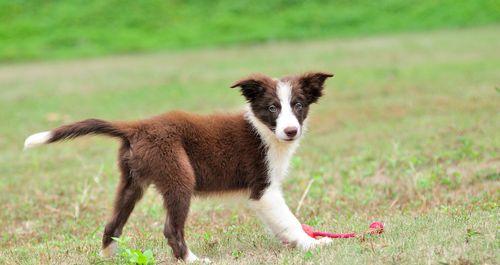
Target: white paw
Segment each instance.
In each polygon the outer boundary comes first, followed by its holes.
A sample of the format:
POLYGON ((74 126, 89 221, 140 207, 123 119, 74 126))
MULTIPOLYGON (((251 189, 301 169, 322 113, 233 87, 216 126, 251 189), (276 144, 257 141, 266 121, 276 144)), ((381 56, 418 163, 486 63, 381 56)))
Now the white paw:
POLYGON ((332 239, 327 237, 324 237, 318 240, 316 240, 317 244, 317 246, 322 246, 331 244, 333 241, 332 239))
POLYGON ((210 264, 212 263, 210 259, 206 258, 193 258, 195 259, 189 258, 191 259, 185 259, 184 261, 189 264, 210 264))
POLYGON ((203 258, 199 259, 200 262, 204 264, 211 264, 212 263, 210 259, 208 258, 203 258))
POLYGON ((198 263, 207 264, 211 263, 210 259, 206 258, 199 258, 193 253, 189 250, 189 251, 185 259, 183 260, 187 263, 198 263))
POLYGON ((117 250, 117 243, 114 241, 113 241, 105 248, 101 250, 101 256, 107 258, 112 257, 116 254, 117 250))
POLYGON ((298 247, 302 250, 305 251, 309 250, 326 245, 330 244, 334 241, 330 238, 324 237, 325 238, 317 239, 309 238, 298 243, 298 247))

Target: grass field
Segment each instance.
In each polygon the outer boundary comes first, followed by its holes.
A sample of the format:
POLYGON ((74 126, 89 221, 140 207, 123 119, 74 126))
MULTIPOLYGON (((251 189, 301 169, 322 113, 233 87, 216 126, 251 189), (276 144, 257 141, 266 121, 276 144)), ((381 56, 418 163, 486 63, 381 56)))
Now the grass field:
MULTIPOLYGON (((104 260, 99 257, 101 234, 111 206, 118 177, 115 161, 117 142, 108 138, 91 137, 22 152, 22 144, 26 135, 89 117, 108 119, 137 119, 173 109, 181 109, 202 113, 240 110, 243 101, 238 92, 228 88, 233 81, 251 72, 259 71, 276 76, 314 69, 335 72, 337 77, 327 82, 327 94, 313 109, 308 132, 294 160, 290 176, 284 185, 287 201, 294 210, 310 179, 315 179, 298 215, 301 221, 324 230, 341 232, 364 231, 370 222, 377 220, 385 222, 386 232, 381 237, 336 240, 332 246, 306 253, 284 247, 266 233, 252 213, 238 202, 226 203, 210 200, 198 200, 193 204, 187 230, 188 245, 197 255, 208 257, 217 264, 241 263, 250 264, 499 264, 500 134, 500 35, 498 26, 458 30, 445 30, 423 33, 405 33, 375 37, 296 42, 282 42, 251 46, 53 62, 42 62, 0 66, 0 205, 0 264, 79 264, 112 263, 120 260, 104 260)), ((168 264, 174 262, 162 233, 164 213, 160 199, 151 189, 134 212, 124 231, 132 247, 152 250, 158 263, 168 264)))
POLYGON ((319 0, 299 1, 295 0, 253 1, 212 0, 208 1, 146 0, 141 1, 127 0, 110 0, 20 1, 0 0, 0 61, 10 61, 70 58, 96 56, 118 53, 129 53, 170 49, 181 49, 204 46, 216 46, 240 43, 253 43, 289 39, 327 38, 333 36, 343 36, 374 35, 383 32, 419 31, 432 29, 484 25, 500 22, 500 2, 493 0, 422 0, 418 1, 388 0, 371 1, 367 0, 348 1, 344 0, 327 1, 319 0))

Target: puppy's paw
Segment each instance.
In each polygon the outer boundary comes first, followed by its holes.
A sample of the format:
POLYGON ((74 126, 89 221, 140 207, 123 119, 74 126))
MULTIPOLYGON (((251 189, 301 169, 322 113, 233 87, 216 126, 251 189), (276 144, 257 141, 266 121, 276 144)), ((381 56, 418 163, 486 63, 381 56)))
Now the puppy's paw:
POLYGON ((213 262, 208 258, 201 258, 200 260, 199 258, 199 262, 203 264, 210 264, 213 262))
POLYGON ((190 264, 210 264, 213 262, 210 259, 206 258, 191 258, 189 259, 185 259, 184 262, 190 264))
POLYGON ((109 258, 114 256, 117 252, 117 245, 115 241, 113 241, 105 248, 101 250, 101 256, 105 258, 109 258))
POLYGON ((211 263, 211 260, 207 258, 199 258, 194 254, 190 251, 189 251, 185 259, 183 260, 187 263, 207 264, 209 264, 211 263))
POLYGON ((333 241, 332 239, 327 237, 323 237, 323 238, 316 240, 316 246, 322 246, 331 244, 333 241))
POLYGON ((298 243, 298 247, 302 250, 305 251, 309 250, 326 245, 330 244, 334 241, 330 238, 324 237, 325 238, 317 239, 309 238, 298 243))

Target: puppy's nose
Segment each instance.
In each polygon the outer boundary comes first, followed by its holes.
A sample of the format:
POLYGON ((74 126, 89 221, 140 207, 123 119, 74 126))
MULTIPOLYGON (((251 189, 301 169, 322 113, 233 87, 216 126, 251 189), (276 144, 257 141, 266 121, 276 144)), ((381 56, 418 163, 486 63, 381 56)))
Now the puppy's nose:
POLYGON ((289 137, 293 137, 297 135, 298 129, 297 127, 286 127, 284 130, 285 134, 289 137))

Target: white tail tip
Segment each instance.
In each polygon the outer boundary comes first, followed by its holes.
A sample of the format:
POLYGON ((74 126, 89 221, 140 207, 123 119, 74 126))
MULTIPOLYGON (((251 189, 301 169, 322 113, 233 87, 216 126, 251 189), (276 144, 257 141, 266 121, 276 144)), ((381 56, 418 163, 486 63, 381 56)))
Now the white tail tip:
POLYGON ((30 136, 25 140, 24 145, 24 149, 32 148, 46 143, 49 141, 52 136, 52 133, 49 131, 44 131, 46 132, 42 132, 34 134, 30 136))

